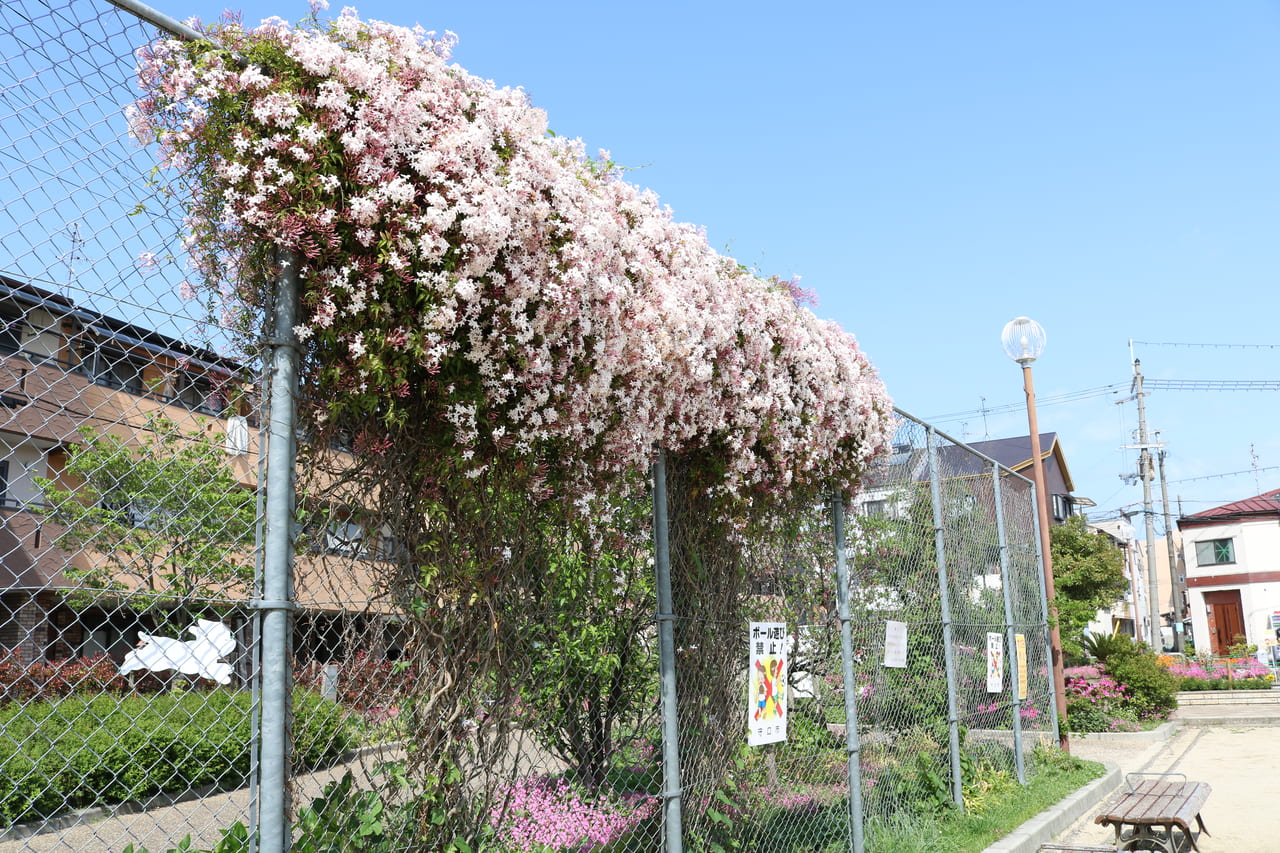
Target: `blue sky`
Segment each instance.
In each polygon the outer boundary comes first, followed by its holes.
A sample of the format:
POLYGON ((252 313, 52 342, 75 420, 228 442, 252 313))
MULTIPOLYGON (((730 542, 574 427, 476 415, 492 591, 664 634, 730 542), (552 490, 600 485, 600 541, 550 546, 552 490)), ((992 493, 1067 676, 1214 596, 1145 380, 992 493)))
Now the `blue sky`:
MULTIPOLYGON (((836 2, 464 3, 428 5, 397 0, 355 3, 361 16, 459 34, 456 61, 474 74, 526 90, 560 135, 576 136, 634 169, 630 179, 657 192, 681 220, 702 224, 714 246, 767 274, 796 275, 820 296, 817 312, 856 334, 900 407, 970 441, 1026 433, 1019 368, 1000 351, 999 332, 1015 315, 1028 314, 1047 328, 1048 348, 1034 367, 1042 430, 1059 432, 1078 494, 1097 500, 1099 514, 1141 502, 1141 488, 1120 478, 1136 471, 1137 410, 1128 397, 1131 339, 1149 380, 1277 380, 1276 288, 1280 259, 1280 4, 1273 2, 880 3, 836 2), (1167 343, 1264 346, 1240 348, 1156 346, 1167 343)), ((1148 422, 1167 444, 1170 493, 1187 514, 1280 485, 1280 393, 1159 389, 1147 398, 1148 422)), ((253 0, 237 6, 251 23, 270 14, 297 20, 308 7, 292 0, 253 0)), ((225 4, 191 0, 155 5, 173 17, 217 18, 225 4)))

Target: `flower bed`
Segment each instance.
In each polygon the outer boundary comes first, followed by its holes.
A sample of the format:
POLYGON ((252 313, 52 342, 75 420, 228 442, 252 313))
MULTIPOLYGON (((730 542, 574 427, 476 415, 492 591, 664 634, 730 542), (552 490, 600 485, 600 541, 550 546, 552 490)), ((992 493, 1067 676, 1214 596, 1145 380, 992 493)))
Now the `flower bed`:
POLYGON ((1165 719, 1176 704, 1173 681, 1149 653, 1113 657, 1108 663, 1068 668, 1064 671, 1067 700, 1067 728, 1075 732, 1128 732, 1141 730, 1165 719))
POLYGON ((656 813, 658 797, 644 793, 610 795, 583 791, 564 779, 539 776, 525 779, 511 786, 501 800, 490 812, 490 821, 502 849, 516 853, 532 853, 546 851, 595 849, 612 843, 626 836, 642 821, 656 813))
POLYGON ((1196 659, 1186 661, 1175 659, 1165 663, 1167 669, 1180 679, 1179 691, 1270 689, 1274 685, 1275 676, 1267 666, 1251 657, 1240 659, 1229 658, 1209 661, 1196 659))

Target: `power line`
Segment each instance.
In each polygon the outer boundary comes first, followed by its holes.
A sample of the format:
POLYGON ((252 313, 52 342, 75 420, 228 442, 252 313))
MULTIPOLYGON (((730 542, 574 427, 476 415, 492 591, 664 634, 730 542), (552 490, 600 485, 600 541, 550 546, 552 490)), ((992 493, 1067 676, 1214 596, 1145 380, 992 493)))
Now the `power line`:
POLYGON ((1229 349, 1280 349, 1280 344, 1229 344, 1207 343, 1177 342, 1159 342, 1139 341, 1135 340, 1131 343, 1147 346, 1186 348, 1229 349))
MULTIPOLYGON (((1037 398, 1036 403, 1038 408, 1068 403, 1128 391, 1128 384, 1117 384, 1037 398)), ((978 409, 933 416, 924 419, 930 422, 951 422, 961 420, 978 415, 985 417, 990 414, 1001 414, 1025 411, 1025 401, 995 406, 984 406, 978 409)))
MULTIPOLYGON (((1280 380, 1242 380, 1144 379, 1144 386, 1147 390, 1186 391, 1271 391, 1280 390, 1280 380)), ((1129 385, 1117 383, 1100 387, 1038 398, 1037 406, 1042 407, 1065 404, 1128 391, 1129 385)), ((985 419, 987 415, 1012 413, 1025 410, 1025 401, 994 406, 984 405, 980 408, 949 413, 927 417, 926 421, 937 423, 955 422, 981 415, 985 419)))
POLYGON ((1163 380, 1151 379, 1143 383, 1149 388, 1156 388, 1165 390, 1242 391, 1280 390, 1280 380, 1187 380, 1167 379, 1163 380))
POLYGON ((1280 470, 1280 466, 1269 466, 1255 469, 1208 475, 1169 481, 1170 484, 1175 484, 1193 482, 1214 479, 1218 479, 1257 473, 1280 470))

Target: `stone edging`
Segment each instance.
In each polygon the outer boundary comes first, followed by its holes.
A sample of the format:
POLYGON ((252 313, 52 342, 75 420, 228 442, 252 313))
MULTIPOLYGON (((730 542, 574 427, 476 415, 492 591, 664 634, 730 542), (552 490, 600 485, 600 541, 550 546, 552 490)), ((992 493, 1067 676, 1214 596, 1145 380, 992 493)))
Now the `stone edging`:
POLYGON ((1163 741, 1169 739, 1178 728, 1185 725, 1185 721, 1167 721, 1151 730, 1128 732, 1070 733, 1070 739, 1077 740, 1112 742, 1148 742, 1163 741))

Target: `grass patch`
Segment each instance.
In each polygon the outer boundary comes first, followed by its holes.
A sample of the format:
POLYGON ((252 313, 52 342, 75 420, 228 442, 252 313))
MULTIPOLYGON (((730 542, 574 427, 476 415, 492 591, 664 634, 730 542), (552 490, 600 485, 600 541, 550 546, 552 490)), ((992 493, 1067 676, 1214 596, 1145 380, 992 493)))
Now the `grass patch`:
POLYGON ((909 819, 886 819, 869 821, 866 830, 868 849, 884 853, 977 853, 1016 829, 1030 819, 1089 782, 1105 774, 1102 764, 1076 759, 1054 748, 1040 747, 1035 752, 1028 786, 1022 787, 1011 779, 994 781, 975 791, 978 795, 966 814, 947 813, 936 816, 919 816, 909 819))

